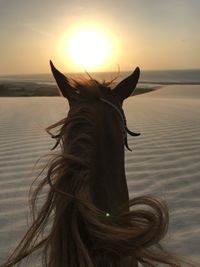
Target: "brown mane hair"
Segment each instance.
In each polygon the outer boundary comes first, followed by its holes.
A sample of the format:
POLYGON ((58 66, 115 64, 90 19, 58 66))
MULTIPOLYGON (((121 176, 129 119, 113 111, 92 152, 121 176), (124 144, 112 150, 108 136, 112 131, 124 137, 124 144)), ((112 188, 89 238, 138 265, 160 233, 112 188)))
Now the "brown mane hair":
POLYGON ((163 239, 167 231, 169 219, 167 206, 164 202, 153 197, 143 196, 129 200, 123 161, 124 157, 123 122, 112 107, 100 101, 102 97, 122 111, 122 101, 131 93, 126 91, 126 82, 133 84, 134 89, 139 77, 139 73, 137 69, 132 75, 131 79, 122 81, 112 92, 105 84, 101 84, 91 79, 85 83, 75 82, 69 83, 66 77, 59 73, 51 63, 52 70, 62 94, 69 100, 70 108, 67 118, 47 128, 47 132, 57 141, 55 146, 61 145, 61 153, 51 160, 45 177, 36 188, 32 195, 32 207, 33 223, 16 249, 7 261, 0 267, 6 267, 15 265, 38 249, 43 252, 43 265, 47 267, 137 267, 139 262, 144 266, 156 267, 159 263, 174 267, 183 266, 183 262, 164 250, 159 242, 163 239), (44 203, 36 213, 37 200, 46 184, 50 187, 44 203), (59 131, 55 135, 51 132, 59 127, 59 131), (46 235, 46 228, 51 225, 50 229, 46 235), (124 89, 125 95, 121 91, 120 86, 124 89))

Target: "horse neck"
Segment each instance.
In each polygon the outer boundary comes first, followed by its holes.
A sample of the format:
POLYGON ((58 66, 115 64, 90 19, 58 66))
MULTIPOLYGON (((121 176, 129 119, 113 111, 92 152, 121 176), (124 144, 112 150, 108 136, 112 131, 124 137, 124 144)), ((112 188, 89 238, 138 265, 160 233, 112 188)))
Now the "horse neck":
MULTIPOLYGON (((99 209, 106 211, 104 212, 116 213, 119 208, 124 204, 128 204, 129 197, 128 196, 128 191, 125 174, 124 159, 124 147, 123 138, 120 134, 120 131, 109 133, 109 131, 105 134, 106 129, 102 125, 101 123, 98 123, 97 130, 95 152, 94 150, 95 159, 93 167, 91 194, 94 202, 99 209)), ((125 209, 128 209, 127 205, 125 209)))

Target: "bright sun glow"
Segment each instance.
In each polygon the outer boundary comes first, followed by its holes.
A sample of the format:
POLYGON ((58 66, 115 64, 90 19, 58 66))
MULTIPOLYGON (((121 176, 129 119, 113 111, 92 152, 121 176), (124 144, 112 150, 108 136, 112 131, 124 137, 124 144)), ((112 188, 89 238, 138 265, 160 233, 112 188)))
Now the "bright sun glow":
POLYGON ((87 68, 95 67, 103 64, 109 57, 111 53, 109 43, 105 36, 104 37, 103 33, 92 30, 82 30, 74 33, 71 37, 68 44, 68 49, 71 60, 78 66, 82 67, 87 68))
POLYGON ((110 64, 114 49, 113 50, 113 45, 110 37, 106 32, 102 31, 97 28, 87 27, 79 27, 73 29, 64 36, 61 41, 59 50, 62 57, 65 61, 67 60, 67 64, 76 69, 84 69, 90 71, 102 69, 102 67, 105 67, 110 64), (65 60, 63 57, 64 54, 65 60))

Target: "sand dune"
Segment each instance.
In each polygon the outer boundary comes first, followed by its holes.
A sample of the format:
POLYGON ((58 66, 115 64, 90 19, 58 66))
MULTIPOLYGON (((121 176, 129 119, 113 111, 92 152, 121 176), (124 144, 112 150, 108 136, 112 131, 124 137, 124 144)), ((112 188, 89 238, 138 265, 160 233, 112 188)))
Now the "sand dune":
MULTIPOLYGON (((170 209, 171 218, 170 229, 165 244, 175 252, 200 262, 200 196, 199 192, 200 186, 200 125, 199 121, 200 115, 200 88, 195 86, 168 86, 147 94, 134 97, 127 100, 124 106, 129 128, 132 130, 141 132, 141 137, 129 138, 129 145, 133 148, 133 152, 126 151, 126 171, 130 197, 134 197, 147 194, 159 196, 167 201, 170 209)), ((57 97, 11 98, 0 98, 0 189, 0 263, 4 260, 10 253, 22 236, 27 228, 26 219, 28 212, 28 194, 29 188, 38 171, 44 163, 44 158, 35 169, 34 165, 37 160, 50 152, 53 142, 45 132, 44 128, 54 122, 65 117, 67 110, 67 104, 63 98, 57 97)))

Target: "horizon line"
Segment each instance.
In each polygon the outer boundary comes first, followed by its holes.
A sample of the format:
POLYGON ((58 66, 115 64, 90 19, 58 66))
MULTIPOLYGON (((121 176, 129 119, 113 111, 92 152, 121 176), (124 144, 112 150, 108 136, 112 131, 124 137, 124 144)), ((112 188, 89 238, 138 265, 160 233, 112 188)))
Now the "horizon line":
MULTIPOLYGON (((193 71, 200 70, 200 68, 191 68, 185 69, 187 68, 179 69, 180 68, 174 69, 141 69, 140 67, 141 72, 151 72, 174 71, 193 71)), ((9 74, 0 74, 0 77, 17 76, 21 76, 38 75, 49 75, 52 73, 50 72, 42 72, 40 73, 27 73, 9 74)), ((115 73, 118 71, 112 70, 108 71, 89 71, 89 73, 94 73, 92 74, 99 73, 115 73)), ((64 74, 85 74, 85 72, 83 71, 73 71, 69 72, 64 72, 64 74)), ((131 72, 134 70, 132 69, 128 70, 121 70, 120 73, 131 72)))

